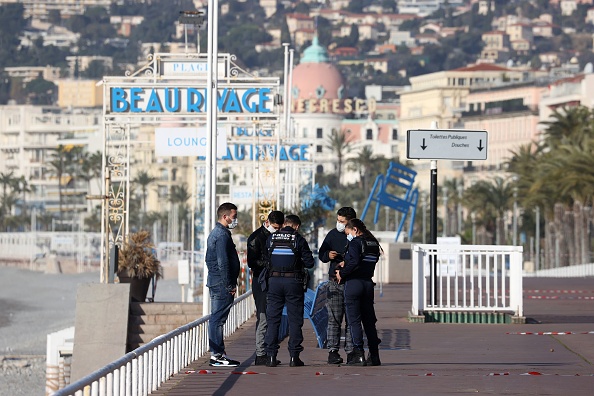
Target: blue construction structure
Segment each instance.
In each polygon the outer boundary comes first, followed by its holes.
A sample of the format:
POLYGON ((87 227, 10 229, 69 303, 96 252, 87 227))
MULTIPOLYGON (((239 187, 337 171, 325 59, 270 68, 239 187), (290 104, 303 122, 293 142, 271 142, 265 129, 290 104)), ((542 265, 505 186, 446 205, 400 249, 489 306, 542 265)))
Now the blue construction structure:
POLYGON ((328 196, 330 189, 327 185, 321 186, 316 183, 311 191, 305 187, 303 190, 301 195, 305 197, 302 200, 302 209, 312 208, 316 203, 324 210, 328 211, 333 210, 336 204, 336 200, 328 196))
POLYGON ((402 214, 396 234, 395 240, 397 241, 410 211, 410 225, 408 235, 408 241, 412 240, 413 229, 419 193, 417 188, 413 188, 414 182, 417 172, 405 166, 395 162, 391 162, 385 174, 378 175, 376 179, 360 218, 364 219, 372 202, 376 202, 374 218, 374 224, 378 222, 379 212, 382 205, 393 209, 402 214))

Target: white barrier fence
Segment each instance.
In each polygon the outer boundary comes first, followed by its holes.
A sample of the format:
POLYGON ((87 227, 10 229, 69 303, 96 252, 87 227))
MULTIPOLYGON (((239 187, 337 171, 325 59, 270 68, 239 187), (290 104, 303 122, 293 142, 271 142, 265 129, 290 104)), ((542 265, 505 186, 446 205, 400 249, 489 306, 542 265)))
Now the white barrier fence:
POLYGON ((594 263, 585 264, 562 267, 547 269, 543 269, 533 272, 525 272, 524 275, 526 277, 557 277, 561 278, 570 277, 594 277, 594 263))
POLYGON ((0 233, 0 259, 10 261, 20 261, 29 264, 30 269, 35 270, 43 269, 51 258, 59 257, 60 261, 67 259, 76 263, 77 272, 82 272, 93 264, 98 264, 101 238, 100 233, 78 232, 23 232, 21 233, 0 233))
POLYGON ((510 313, 518 317, 523 317, 522 282, 522 246, 452 245, 413 244, 413 298, 411 315, 422 315, 426 312, 483 312, 488 313, 499 312, 510 313))
MULTIPOLYGON (((54 393, 55 396, 65 396, 69 395, 84 396, 113 395, 111 396, 130 395, 138 396, 147 395, 156 390, 173 375, 179 372, 190 363, 208 352, 208 325, 210 316, 205 316, 179 328, 159 337, 127 354, 123 357, 54 393)), ((224 328, 224 336, 227 337, 233 333, 255 313, 255 306, 251 290, 235 300, 224 328)))

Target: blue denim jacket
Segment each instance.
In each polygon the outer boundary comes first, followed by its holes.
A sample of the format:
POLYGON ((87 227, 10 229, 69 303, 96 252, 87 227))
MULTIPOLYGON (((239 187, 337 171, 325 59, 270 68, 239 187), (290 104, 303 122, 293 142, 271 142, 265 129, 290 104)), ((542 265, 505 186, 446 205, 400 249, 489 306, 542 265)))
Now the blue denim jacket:
POLYGON ((218 221, 208 237, 205 259, 208 270, 207 286, 210 287, 219 285, 224 287, 228 292, 237 287, 237 280, 240 270, 240 263, 235 244, 232 239, 230 231, 220 223, 218 221))

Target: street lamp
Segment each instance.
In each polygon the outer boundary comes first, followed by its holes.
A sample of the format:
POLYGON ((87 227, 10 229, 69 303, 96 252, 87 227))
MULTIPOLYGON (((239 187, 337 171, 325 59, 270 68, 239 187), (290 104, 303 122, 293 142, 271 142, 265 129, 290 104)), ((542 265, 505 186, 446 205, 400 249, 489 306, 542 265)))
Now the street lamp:
POLYGON ((473 212, 472 214, 471 212, 472 230, 472 244, 475 245, 476 245, 476 214, 473 212))
POLYGON ((444 210, 443 231, 443 235, 441 236, 445 237, 447 236, 448 212, 448 198, 447 194, 448 192, 448 188, 444 186, 443 189, 444 210))
POLYGON ((512 216, 512 246, 516 246, 518 239, 518 187, 514 185, 514 204, 512 216))
POLYGON ((187 29, 187 25, 194 25, 197 35, 197 53, 200 53, 200 35, 199 30, 204 24, 204 12, 200 11, 180 11, 179 14, 178 23, 184 25, 185 47, 185 51, 187 54, 188 50, 187 29))

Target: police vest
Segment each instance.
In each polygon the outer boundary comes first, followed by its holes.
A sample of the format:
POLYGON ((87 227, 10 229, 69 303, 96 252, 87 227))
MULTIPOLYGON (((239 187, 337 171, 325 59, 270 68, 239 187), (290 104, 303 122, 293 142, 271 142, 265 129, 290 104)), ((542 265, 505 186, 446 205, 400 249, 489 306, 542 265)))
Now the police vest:
POLYGON ((362 260, 363 264, 374 264, 379 261, 380 253, 380 246, 378 242, 371 240, 361 240, 362 250, 362 260))
POLYGON ((297 247, 297 234, 285 231, 278 231, 271 235, 271 244, 269 249, 270 255, 270 266, 273 271, 294 271, 298 270, 297 265, 299 254, 297 247))

